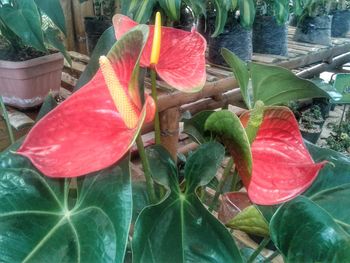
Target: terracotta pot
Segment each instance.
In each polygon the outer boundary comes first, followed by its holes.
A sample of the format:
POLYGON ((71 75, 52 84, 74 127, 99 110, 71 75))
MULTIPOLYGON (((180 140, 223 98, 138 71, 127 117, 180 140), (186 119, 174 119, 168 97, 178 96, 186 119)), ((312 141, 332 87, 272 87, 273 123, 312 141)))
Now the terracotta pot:
POLYGON ((6 61, 0 60, 0 94, 6 104, 20 108, 30 108, 41 104, 50 91, 57 94, 60 88, 61 76, 63 65, 63 57, 61 53, 55 53, 25 61, 17 62, 6 61))

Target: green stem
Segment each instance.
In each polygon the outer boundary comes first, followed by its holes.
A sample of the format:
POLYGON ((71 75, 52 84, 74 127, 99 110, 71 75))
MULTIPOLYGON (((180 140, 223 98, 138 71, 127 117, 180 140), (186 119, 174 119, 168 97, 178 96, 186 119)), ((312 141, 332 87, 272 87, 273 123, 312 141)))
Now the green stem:
POLYGON ((154 186, 153 181, 151 176, 151 172, 149 162, 147 158, 143 142, 141 136, 141 134, 139 134, 136 139, 136 142, 139 153, 141 160, 144 172, 144 177, 145 175, 147 189, 148 195, 150 199, 151 203, 155 203, 157 199, 156 198, 154 186))
POLYGON ((271 238, 267 237, 265 238, 264 238, 252 255, 251 255, 247 261, 247 263, 252 263, 260 253, 270 241, 270 239, 271 238))
POLYGON ((3 114, 7 128, 11 144, 13 144, 15 141, 13 133, 10 122, 8 116, 6 108, 2 98, 2 96, 0 96, 0 104, 3 114))
POLYGON ((237 168, 234 172, 232 180, 231 188, 231 192, 235 192, 237 187, 237 184, 239 180, 239 178, 238 173, 237 168))
POLYGON ((225 168, 221 179, 216 190, 213 200, 209 208, 210 213, 217 204, 219 197, 222 192, 223 187, 225 184, 232 168, 234 163, 233 160, 233 158, 231 157, 228 162, 225 168))
POLYGON ((264 263, 270 262, 276 257, 279 255, 279 251, 277 250, 275 251, 274 251, 271 255, 266 258, 265 259, 263 262, 264 263))
POLYGON ((156 145, 157 144, 161 144, 160 135, 160 124, 158 108, 157 102, 158 102, 157 92, 156 81, 156 71, 153 69, 151 69, 151 80, 152 92, 152 96, 154 100, 156 105, 156 109, 154 121, 155 140, 156 145))

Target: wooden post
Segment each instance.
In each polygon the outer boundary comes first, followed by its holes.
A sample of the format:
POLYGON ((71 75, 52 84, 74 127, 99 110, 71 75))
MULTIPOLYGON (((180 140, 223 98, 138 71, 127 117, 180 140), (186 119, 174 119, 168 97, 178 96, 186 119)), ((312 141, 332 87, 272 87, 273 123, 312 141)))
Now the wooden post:
POLYGON ((67 50, 75 50, 75 38, 74 23, 72 11, 72 0, 60 0, 60 3, 64 13, 65 18, 66 30, 67 33, 65 37, 65 46, 67 50))
POLYGON ((169 152, 175 161, 177 160, 177 150, 179 135, 179 127, 180 113, 180 109, 177 107, 173 108, 171 108, 159 113, 160 115, 160 121, 161 139, 161 143, 169 152))

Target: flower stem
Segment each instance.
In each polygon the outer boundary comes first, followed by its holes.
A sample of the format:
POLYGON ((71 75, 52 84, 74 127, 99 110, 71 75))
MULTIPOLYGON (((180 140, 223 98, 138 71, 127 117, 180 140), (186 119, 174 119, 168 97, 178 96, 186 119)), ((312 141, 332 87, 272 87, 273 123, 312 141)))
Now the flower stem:
POLYGON ((264 238, 252 255, 251 255, 247 261, 247 263, 253 263, 256 258, 265 247, 270 241, 270 239, 271 238, 268 237, 264 238))
POLYGON ((234 163, 232 158, 231 156, 225 168, 221 179, 219 183, 213 199, 211 204, 209 207, 209 211, 211 212, 217 204, 219 197, 222 192, 223 187, 228 178, 229 175, 234 163))
POLYGON ((237 191, 237 184, 239 180, 238 172, 237 169, 235 169, 232 180, 231 188, 231 192, 233 192, 237 191))
POLYGON ((155 140, 156 145, 157 144, 161 144, 160 135, 160 122, 158 108, 158 99, 157 95, 156 78, 156 71, 153 69, 152 68, 150 73, 151 75, 151 76, 152 96, 156 105, 156 109, 154 121, 155 140))
POLYGON ((141 160, 144 172, 144 174, 146 181, 147 190, 149 198, 151 202, 151 203, 155 203, 157 199, 155 193, 155 191, 153 181, 151 176, 151 172, 149 162, 147 158, 143 142, 141 136, 141 134, 139 134, 136 139, 136 142, 139 153, 141 160))
POLYGON ((3 114, 7 128, 11 144, 13 144, 15 141, 13 133, 10 122, 9 121, 9 120, 6 108, 2 98, 2 96, 0 96, 0 104, 3 114))

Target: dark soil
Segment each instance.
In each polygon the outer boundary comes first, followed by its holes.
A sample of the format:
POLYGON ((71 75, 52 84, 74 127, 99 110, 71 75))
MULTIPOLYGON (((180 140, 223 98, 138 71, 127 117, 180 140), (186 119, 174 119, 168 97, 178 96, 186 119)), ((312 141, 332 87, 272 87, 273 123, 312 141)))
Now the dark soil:
POLYGON ((43 52, 42 52, 30 47, 27 47, 18 51, 15 50, 8 47, 1 46, 0 49, 0 60, 13 61, 24 61, 39 57, 46 55, 48 54, 43 52))

